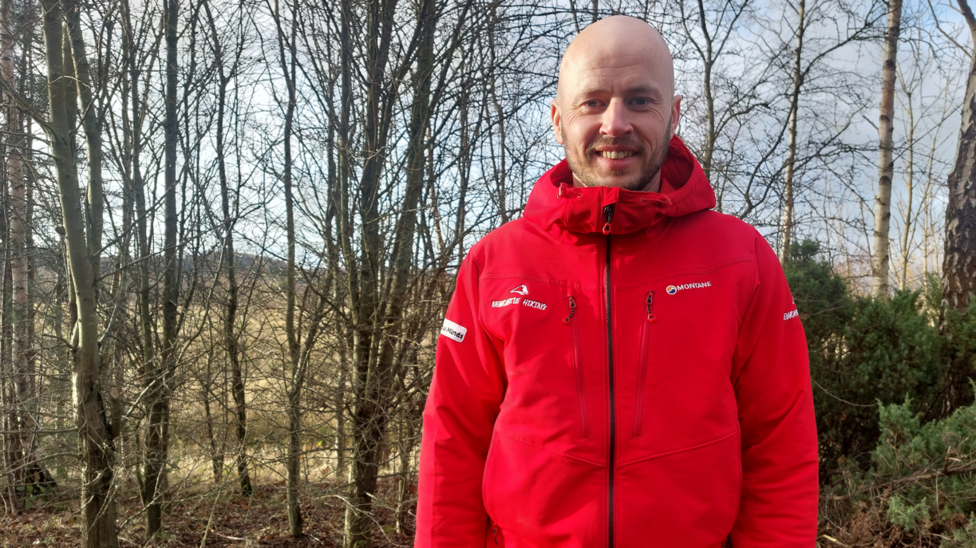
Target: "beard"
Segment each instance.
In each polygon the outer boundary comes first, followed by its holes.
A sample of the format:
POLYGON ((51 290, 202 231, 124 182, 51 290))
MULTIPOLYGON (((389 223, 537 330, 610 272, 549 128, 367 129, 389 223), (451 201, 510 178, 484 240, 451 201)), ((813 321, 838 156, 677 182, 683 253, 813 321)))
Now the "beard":
MULTIPOLYGON (((643 144, 631 136, 627 136, 619 138, 599 138, 588 146, 583 158, 578 157, 570 151, 569 147, 564 146, 565 154, 570 169, 581 186, 585 187, 604 186, 615 186, 629 190, 644 191, 659 173, 666 158, 671 136, 671 117, 669 116, 662 142, 657 148, 648 152, 643 144), (637 153, 644 162, 638 173, 629 179, 623 179, 624 171, 612 170, 608 173, 613 180, 609 181, 601 181, 593 166, 596 147, 623 146, 636 149, 637 153)), ((564 129, 562 134, 564 143, 568 142, 564 129)))

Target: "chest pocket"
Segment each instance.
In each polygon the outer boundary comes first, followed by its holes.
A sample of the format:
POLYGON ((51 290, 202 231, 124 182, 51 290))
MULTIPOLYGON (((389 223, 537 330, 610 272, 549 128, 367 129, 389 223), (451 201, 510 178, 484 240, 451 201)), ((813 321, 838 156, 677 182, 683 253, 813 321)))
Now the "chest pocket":
POLYGON ((620 341, 620 374, 625 387, 620 416, 623 422, 619 432, 628 441, 623 460, 639 459, 690 449, 728 436, 735 432, 738 424, 736 400, 730 380, 732 362, 740 320, 752 288, 753 263, 745 261, 698 273, 684 273, 621 289, 614 300, 619 311, 618 324, 630 326, 626 340, 620 341))
POLYGON ((605 386, 599 349, 604 347, 600 331, 592 329, 593 318, 602 314, 599 301, 593 301, 598 291, 567 283, 541 281, 518 277, 482 279, 481 319, 491 333, 503 342, 503 360, 508 380, 508 387, 495 428, 503 434, 554 452, 575 455, 587 453, 601 433, 596 426, 604 415, 596 402, 605 386))

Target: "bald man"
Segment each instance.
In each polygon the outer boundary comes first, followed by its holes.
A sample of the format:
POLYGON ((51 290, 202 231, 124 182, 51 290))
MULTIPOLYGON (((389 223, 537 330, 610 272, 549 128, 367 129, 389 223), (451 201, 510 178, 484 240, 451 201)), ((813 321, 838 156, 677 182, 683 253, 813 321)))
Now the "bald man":
POLYGON ((817 445, 805 336, 777 257, 754 227, 712 210, 716 198, 697 161, 677 136, 681 98, 674 93, 673 63, 665 41, 652 27, 637 19, 613 16, 586 27, 566 49, 551 114, 556 139, 567 156, 536 182, 522 217, 493 231, 472 248, 462 264, 438 342, 434 377, 424 413, 416 539, 417 547, 616 548, 652 547, 708 548, 815 547, 818 496, 817 445))

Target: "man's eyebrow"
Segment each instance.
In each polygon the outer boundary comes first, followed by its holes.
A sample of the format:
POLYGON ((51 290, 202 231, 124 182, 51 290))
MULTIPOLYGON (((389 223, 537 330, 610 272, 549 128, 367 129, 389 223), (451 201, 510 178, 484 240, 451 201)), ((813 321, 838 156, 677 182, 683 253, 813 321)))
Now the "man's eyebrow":
MULTIPOLYGON (((663 91, 658 86, 644 85, 638 85, 623 90, 626 95, 644 94, 658 96, 663 95, 663 91)), ((583 97, 608 93, 609 89, 605 87, 595 87, 591 88, 584 88, 579 91, 579 95, 583 97)))
POLYGON ((661 88, 654 86, 645 86, 637 86, 625 89, 625 93, 629 95, 638 94, 661 95, 662 93, 661 88))

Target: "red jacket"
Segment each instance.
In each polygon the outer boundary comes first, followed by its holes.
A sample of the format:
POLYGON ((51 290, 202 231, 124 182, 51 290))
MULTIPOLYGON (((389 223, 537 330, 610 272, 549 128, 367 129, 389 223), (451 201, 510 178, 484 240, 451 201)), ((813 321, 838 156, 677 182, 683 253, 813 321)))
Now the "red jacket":
POLYGON ((575 188, 565 160, 537 181, 521 218, 496 229, 473 247, 462 265, 438 344, 434 377, 423 417, 416 547, 614 548, 718 548, 730 534, 734 548, 815 547, 818 497, 817 443, 805 335, 776 255, 753 226, 710 210, 716 197, 696 160, 678 138, 673 138, 662 172, 662 194, 603 187, 575 188))

